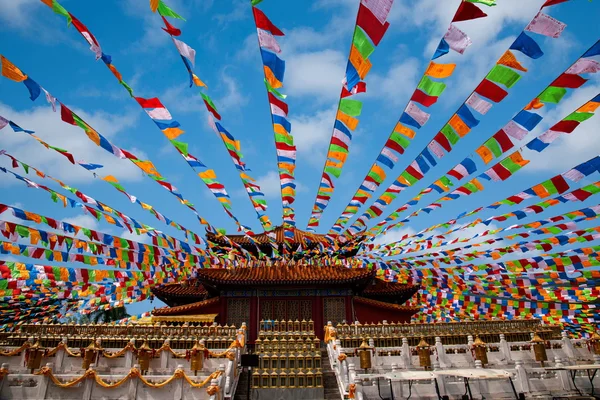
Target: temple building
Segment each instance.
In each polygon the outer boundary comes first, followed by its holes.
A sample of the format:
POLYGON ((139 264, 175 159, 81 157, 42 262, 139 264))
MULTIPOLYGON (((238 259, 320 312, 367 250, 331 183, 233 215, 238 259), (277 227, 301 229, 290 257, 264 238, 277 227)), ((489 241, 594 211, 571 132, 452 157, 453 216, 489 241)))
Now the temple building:
MULTIPOLYGON (((182 283, 164 285, 153 289, 154 295, 166 303, 169 307, 153 310, 153 319, 157 321, 165 319, 193 322, 204 322, 212 318, 219 323, 240 326, 242 322, 248 322, 250 342, 257 338, 260 320, 313 321, 316 333, 322 335, 323 329, 328 320, 335 324, 350 321, 380 322, 384 320, 398 322, 407 322, 420 308, 402 305, 420 289, 417 285, 407 285, 383 281, 375 276, 376 271, 363 268, 351 268, 341 265, 331 265, 326 262, 321 249, 332 244, 325 236, 294 229, 294 240, 288 243, 294 254, 303 255, 296 260, 288 256, 289 261, 248 265, 231 269, 221 268, 198 269, 196 278, 182 283)), ((254 236, 257 246, 241 235, 228 235, 229 239, 250 252, 257 253, 258 249, 267 255, 273 250, 266 233, 254 236)), ((356 241, 336 245, 337 257, 348 260, 349 265, 358 248, 356 241)), ((283 228, 275 228, 275 245, 282 253, 284 240, 283 228)), ((227 241, 208 232, 207 240, 217 247, 226 245, 227 241)))

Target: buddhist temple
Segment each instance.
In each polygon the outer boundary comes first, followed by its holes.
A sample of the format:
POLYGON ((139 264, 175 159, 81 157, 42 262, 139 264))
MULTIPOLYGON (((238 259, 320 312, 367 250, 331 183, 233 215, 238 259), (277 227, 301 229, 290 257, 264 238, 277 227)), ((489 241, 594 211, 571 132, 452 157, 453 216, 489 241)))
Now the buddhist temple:
MULTIPOLYGON (((293 240, 286 242, 288 249, 293 249, 298 256, 307 253, 309 257, 280 262, 266 263, 255 262, 235 268, 206 268, 197 270, 196 278, 184 282, 158 286, 153 289, 154 296, 167 303, 169 307, 153 310, 153 317, 155 321, 178 317, 182 321, 206 321, 207 316, 214 317, 217 323, 239 326, 243 321, 248 323, 250 342, 257 338, 260 320, 314 321, 315 330, 322 339, 323 328, 328 321, 334 324, 357 320, 371 322, 388 321, 409 322, 412 315, 418 312, 420 308, 403 305, 418 291, 419 286, 384 281, 375 276, 375 270, 364 268, 352 268, 352 256, 358 249, 358 240, 337 245, 339 258, 349 262, 333 264, 330 257, 326 258, 318 245, 332 245, 325 236, 293 229, 293 240)), ((245 236, 228 234, 226 238, 251 252, 257 248, 245 236)), ((273 248, 265 233, 253 237, 264 254, 273 248)), ((285 240, 282 227, 274 229, 274 246, 283 251, 285 240)), ((216 251, 225 251, 226 240, 209 233, 206 238, 217 247, 216 251)))

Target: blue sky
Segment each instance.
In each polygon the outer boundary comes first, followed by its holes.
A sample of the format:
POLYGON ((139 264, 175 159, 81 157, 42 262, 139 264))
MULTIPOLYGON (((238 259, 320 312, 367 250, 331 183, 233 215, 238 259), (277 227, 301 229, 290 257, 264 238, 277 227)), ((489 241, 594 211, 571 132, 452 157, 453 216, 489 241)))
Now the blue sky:
MULTIPOLYGON (((100 61, 96 61, 77 31, 37 0, 15 0, 0 3, 0 52, 117 145, 149 159, 212 224, 234 234, 235 227, 215 199, 100 61)), ((258 46, 249 1, 171 0, 166 2, 188 21, 171 21, 183 31, 181 39, 196 50, 196 73, 209 87, 208 91, 223 117, 222 123, 242 144, 243 158, 267 196, 272 223, 281 224, 281 202, 272 129, 258 46)), ((266 0, 259 6, 287 36, 279 40, 287 69, 284 83, 290 109, 289 116, 298 150, 296 215, 298 226, 305 229, 315 196, 331 132, 359 0, 274 1, 266 0)), ((260 231, 259 223, 222 142, 207 124, 207 115, 197 89, 187 87, 188 76, 157 15, 150 12, 147 0, 64 1, 60 3, 90 29, 138 97, 159 97, 185 131, 191 152, 216 171, 232 197, 233 211, 242 223, 260 231)), ((348 160, 331 202, 322 219, 320 233, 329 229, 350 200, 400 115, 458 4, 458 0, 416 2, 396 0, 389 19, 391 26, 371 59, 373 67, 367 78, 368 93, 359 98, 365 102, 348 160)), ((535 36, 545 53, 541 60, 524 62, 530 69, 503 102, 493 107, 474 130, 421 182, 394 202, 395 209, 470 153, 496 131, 600 37, 600 2, 573 0, 546 10, 553 16, 569 26, 558 40, 535 36)), ((464 55, 450 55, 459 65, 440 101, 428 110, 432 116, 382 186, 386 188, 439 130, 539 9, 542 0, 500 0, 495 8, 482 7, 489 17, 459 25, 474 41, 464 55)), ((32 104, 23 85, 0 78, 0 113, 54 145, 68 149, 76 158, 104 165, 103 175, 114 174, 130 192, 188 228, 204 233, 193 214, 132 166, 94 146, 79 129, 64 124, 41 97, 32 104)), ((414 219, 411 226, 391 233, 386 240, 450 219, 465 210, 497 201, 561 172, 600 153, 599 117, 595 116, 566 138, 562 138, 508 181, 489 185, 486 191, 445 205, 443 209, 414 219)), ((7 128, 0 132, 0 148, 133 217, 179 238, 180 234, 129 203, 125 197, 22 134, 14 133, 7 128)), ((30 189, 3 174, 0 178, 1 202, 117 235, 124 233, 75 209, 64 209, 51 201, 46 193, 30 189)), ((535 132, 539 133, 600 92, 600 80, 593 76, 585 86, 571 93, 557 106, 543 111, 545 119, 535 132)), ((593 200, 556 208, 545 216, 598 203, 593 200)), ((130 308, 133 313, 148 310, 147 302, 130 308)), ((422 202, 423 207, 438 198, 433 194, 422 202)), ((3 156, 0 165, 9 166, 3 156)))

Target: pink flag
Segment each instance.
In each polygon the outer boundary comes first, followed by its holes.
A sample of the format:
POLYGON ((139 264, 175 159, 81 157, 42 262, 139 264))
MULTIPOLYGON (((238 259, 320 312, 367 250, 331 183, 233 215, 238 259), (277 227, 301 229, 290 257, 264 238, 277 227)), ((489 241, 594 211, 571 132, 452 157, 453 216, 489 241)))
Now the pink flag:
POLYGON ((543 143, 549 144, 556 140, 561 134, 560 132, 552 131, 553 130, 548 130, 538 137, 543 143))
POLYGON ((431 115, 427 113, 420 109, 414 102, 410 101, 406 109, 405 108, 405 112, 413 118, 418 124, 422 126, 426 124, 430 116, 431 115))
POLYGON ((472 107, 476 111, 484 116, 491 108, 492 104, 481 97, 476 93, 472 93, 470 97, 467 99, 466 104, 472 107))
POLYGON ((196 51, 185 43, 181 41, 174 38, 172 38, 172 39, 180 54, 191 62, 193 67, 195 67, 195 59, 196 51))
POLYGON ((575 182, 578 182, 585 177, 585 175, 575 169, 571 169, 571 170, 564 173, 561 175, 565 178, 575 182))
POLYGON ((164 120, 169 120, 173 119, 169 111, 165 108, 156 108, 152 109, 145 109, 146 113, 153 119, 164 120))
POLYGON ((441 158, 444 156, 444 151, 440 144, 434 140, 428 144, 428 148, 436 157, 441 158))
POLYGON ((394 0, 361 0, 361 4, 368 8, 381 23, 384 24, 391 9, 394 0))
POLYGON ((381 152, 381 154, 393 161, 394 163, 398 161, 398 158, 394 152, 387 148, 384 148, 381 152))
POLYGON ((567 25, 545 14, 540 11, 529 24, 524 30, 555 38, 558 38, 567 25))
POLYGON ((574 63, 565 73, 570 74, 593 73, 600 71, 600 63, 594 60, 586 58, 581 58, 574 63))
POLYGON ((469 47, 472 43, 471 39, 462 31, 453 24, 451 24, 448 30, 444 36, 444 38, 448 44, 451 49, 461 54, 463 54, 467 47, 469 47))
POLYGON ((7 124, 8 126, 9 121, 3 117, 1 115, 0 117, 0 130, 3 129, 7 124))
POLYGON ((257 28, 259 44, 262 48, 268 49, 276 53, 281 53, 281 49, 278 43, 271 33, 262 29, 257 28))
POLYGON ((512 120, 505 125, 502 129, 506 134, 518 140, 522 140, 528 133, 528 131, 521 127, 516 123, 512 120))

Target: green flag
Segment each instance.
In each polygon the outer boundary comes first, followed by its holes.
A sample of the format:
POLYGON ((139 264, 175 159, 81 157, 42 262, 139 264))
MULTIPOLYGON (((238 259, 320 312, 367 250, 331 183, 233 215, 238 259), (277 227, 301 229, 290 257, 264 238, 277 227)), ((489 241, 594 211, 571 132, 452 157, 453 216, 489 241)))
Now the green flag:
POLYGON ((188 155, 188 145, 187 143, 174 140, 170 140, 170 141, 180 152, 182 154, 186 156, 188 155))
POLYGON ((562 98, 566 95, 567 91, 566 88, 563 88, 551 86, 547 88, 540 94, 539 99, 541 102, 548 103, 552 103, 556 104, 560 102, 562 98))
POLYGON ((486 77, 489 80, 503 85, 510 89, 517 82, 521 79, 521 75, 516 72, 510 68, 503 65, 495 65, 486 77))
POLYGON ((55 13, 63 16, 67 19, 68 25, 72 22, 72 18, 66 9, 55 0, 52 0, 52 8, 55 13))
POLYGON ((595 113, 581 112, 574 112, 562 120, 566 121, 571 120, 579 122, 583 122, 595 115, 593 114, 595 113))
POLYGON ((430 96, 439 97, 444 91, 446 87, 446 83, 438 82, 433 80, 427 76, 423 76, 417 88, 425 93, 430 96))
POLYGON ((161 16, 177 18, 185 21, 185 19, 179 15, 170 8, 161 0, 159 0, 159 4, 157 9, 159 13, 161 16))
POLYGON ((353 44, 365 60, 374 52, 375 46, 371 42, 368 37, 365 33, 358 25, 355 29, 353 39, 353 44))
POLYGON ((503 154, 502 150, 497 140, 493 137, 489 139, 483 144, 494 154, 495 157, 498 157, 503 154))
POLYGON ((362 102, 358 100, 346 99, 341 99, 340 102, 339 110, 343 112, 348 115, 355 117, 359 116, 361 114, 362 106, 362 102))

